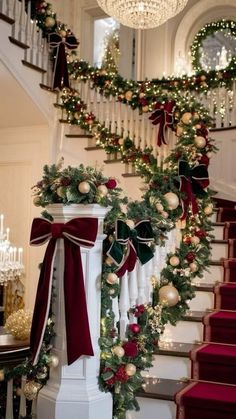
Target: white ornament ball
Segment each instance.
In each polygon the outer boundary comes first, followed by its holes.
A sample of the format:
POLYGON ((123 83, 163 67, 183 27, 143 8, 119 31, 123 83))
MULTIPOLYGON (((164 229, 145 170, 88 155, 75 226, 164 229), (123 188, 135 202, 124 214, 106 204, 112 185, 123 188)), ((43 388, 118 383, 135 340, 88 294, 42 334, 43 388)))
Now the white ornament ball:
POLYGON ((204 148, 206 145, 206 139, 204 137, 200 136, 196 136, 194 140, 195 146, 198 148, 204 148))
POLYGON ((134 221, 130 219, 126 220, 126 222, 127 226, 131 229, 134 229, 135 225, 134 221))
POLYGON ((47 18, 46 16, 45 22, 45 26, 48 28, 50 28, 54 26, 55 24, 55 19, 49 16, 47 18))
POLYGON ((78 189, 80 193, 85 194, 89 193, 90 191, 90 185, 87 181, 83 181, 78 184, 78 189))
POLYGON ((161 203, 157 203, 156 206, 156 208, 158 212, 162 212, 164 208, 162 204, 161 203))
POLYGON ((172 285, 166 285, 162 287, 161 287, 159 291, 159 299, 160 303, 169 307, 175 306, 179 301, 180 297, 177 289, 172 285))
POLYGON ((114 273, 110 273, 107 275, 106 282, 112 285, 118 283, 119 281, 119 280, 118 276, 114 273))
POLYGON ((198 265, 195 263, 193 262, 189 264, 190 271, 192 272, 196 272, 198 269, 198 265))
POLYGON ((192 244, 197 245, 200 243, 200 238, 196 236, 192 236, 191 239, 190 238, 192 244))
POLYGON ((133 376, 136 372, 136 366, 134 364, 130 363, 128 363, 125 368, 126 372, 128 376, 133 376))
POLYGON ((174 193, 173 192, 169 192, 165 194, 164 197, 166 200, 168 205, 168 209, 172 210, 176 209, 179 205, 179 200, 178 196, 174 193))
POLYGON ((213 211, 213 209, 212 205, 209 205, 205 207, 204 210, 205 215, 211 215, 213 211))
POLYGON ((103 196, 103 197, 107 195, 108 191, 108 190, 106 186, 107 185, 99 185, 97 189, 98 189, 99 195, 103 196))
POLYGON ((176 256, 172 256, 169 261, 171 266, 175 267, 179 265, 180 261, 180 259, 176 256))
POLYGON ((184 124, 188 124, 190 123, 192 118, 192 114, 189 112, 187 112, 183 114, 181 118, 181 120, 184 124))
POLYGON ((112 350, 114 354, 120 358, 122 358, 124 356, 125 352, 126 351, 122 348, 124 347, 118 346, 114 346, 112 350))

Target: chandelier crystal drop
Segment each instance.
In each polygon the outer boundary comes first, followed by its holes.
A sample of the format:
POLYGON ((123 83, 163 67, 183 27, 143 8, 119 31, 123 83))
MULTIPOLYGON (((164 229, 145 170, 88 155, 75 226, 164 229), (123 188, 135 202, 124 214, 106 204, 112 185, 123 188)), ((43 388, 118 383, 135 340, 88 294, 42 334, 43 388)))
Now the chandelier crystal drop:
POLYGON ((117 21, 126 26, 137 29, 148 29, 156 27, 162 24, 180 12, 186 5, 188 0, 97 0, 100 7, 110 16, 116 19, 117 21))

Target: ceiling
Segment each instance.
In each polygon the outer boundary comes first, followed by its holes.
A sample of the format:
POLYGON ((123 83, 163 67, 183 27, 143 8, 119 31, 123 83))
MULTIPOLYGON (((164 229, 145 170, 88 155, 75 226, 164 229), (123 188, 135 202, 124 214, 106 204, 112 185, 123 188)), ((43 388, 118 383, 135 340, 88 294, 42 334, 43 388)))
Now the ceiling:
POLYGON ((45 118, 42 114, 39 109, 25 91, 16 80, 5 66, 1 60, 0 63, 0 90, 1 94, 0 107, 0 129, 19 126, 20 127, 24 126, 41 125, 46 123, 45 118))

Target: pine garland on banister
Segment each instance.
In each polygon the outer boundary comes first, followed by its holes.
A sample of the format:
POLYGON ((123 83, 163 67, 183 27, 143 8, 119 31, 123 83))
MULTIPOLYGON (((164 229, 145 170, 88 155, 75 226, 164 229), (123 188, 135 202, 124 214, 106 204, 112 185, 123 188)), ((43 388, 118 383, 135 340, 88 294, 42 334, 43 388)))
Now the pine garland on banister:
MULTIPOLYGON (((108 179, 97 169, 87 168, 82 165, 76 168, 69 167, 64 169, 59 165, 45 166, 42 179, 33 187, 34 204, 45 207, 52 203, 71 204, 76 203, 109 205, 113 207, 105 221, 105 230, 107 237, 104 243, 101 290, 101 335, 100 339, 101 359, 99 383, 102 390, 111 392, 113 397, 113 419, 125 419, 127 410, 139 408, 136 398, 136 393, 143 383, 142 372, 151 366, 153 356, 166 323, 175 324, 187 312, 189 300, 194 296, 193 281, 196 277, 202 277, 204 269, 209 265, 211 230, 210 216, 213 210, 207 170, 211 156, 216 150, 214 141, 210 138, 208 128, 211 122, 207 111, 195 100, 182 98, 178 92, 178 86, 173 85, 173 92, 162 93, 162 83, 147 82, 139 83, 125 80, 118 75, 108 74, 102 70, 93 69, 84 62, 75 60, 68 66, 74 78, 88 79, 107 96, 111 94, 134 109, 139 108, 140 112, 150 112, 154 120, 159 117, 163 106, 171 104, 173 117, 167 127, 177 134, 177 144, 165 162, 166 169, 157 166, 156 157, 152 154, 152 150, 139 150, 134 145, 133 139, 129 138, 124 139, 106 129, 86 107, 75 90, 64 89, 61 96, 62 106, 66 110, 68 122, 79 126, 96 136, 98 145, 102 144, 107 152, 119 151, 124 161, 131 161, 138 172, 144 179, 148 187, 140 202, 128 202, 126 198, 121 196, 115 179, 108 179), (119 329, 113 309, 115 298, 120 295, 119 269, 109 252, 117 240, 115 227, 119 221, 129 235, 129 239, 135 244, 138 229, 143 219, 152 233, 152 242, 148 242, 147 249, 149 253, 155 250, 155 245, 163 245, 165 241, 165 234, 176 226, 179 230, 179 247, 171 249, 166 259, 166 265, 158 278, 153 274, 150 279, 152 283, 152 301, 147 304, 140 304, 130 308, 129 315, 130 320, 124 340, 120 338, 119 329)), ((50 350, 53 344, 53 323, 50 318, 48 324, 50 334, 45 336, 38 364, 34 368, 25 362, 10 373, 4 370, 0 377, 8 379, 16 374, 28 374, 29 389, 25 393, 28 398, 36 396, 39 389, 47 380, 50 361, 50 350)), ((45 26, 48 7, 49 3, 42 2, 40 11, 41 17, 40 24, 45 26)), ((50 21, 48 27, 53 29, 56 22, 50 21)), ((127 247, 123 246, 123 253, 126 258, 127 247)), ((50 7, 49 17, 55 19, 50 7)))

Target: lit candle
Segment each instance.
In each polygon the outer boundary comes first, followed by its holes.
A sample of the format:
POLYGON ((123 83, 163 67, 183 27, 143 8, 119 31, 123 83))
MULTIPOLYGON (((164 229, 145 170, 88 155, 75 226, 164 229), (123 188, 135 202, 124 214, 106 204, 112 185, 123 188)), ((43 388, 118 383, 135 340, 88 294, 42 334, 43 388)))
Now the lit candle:
POLYGON ((8 227, 6 230, 6 239, 9 243, 9 234, 10 230, 8 227))

